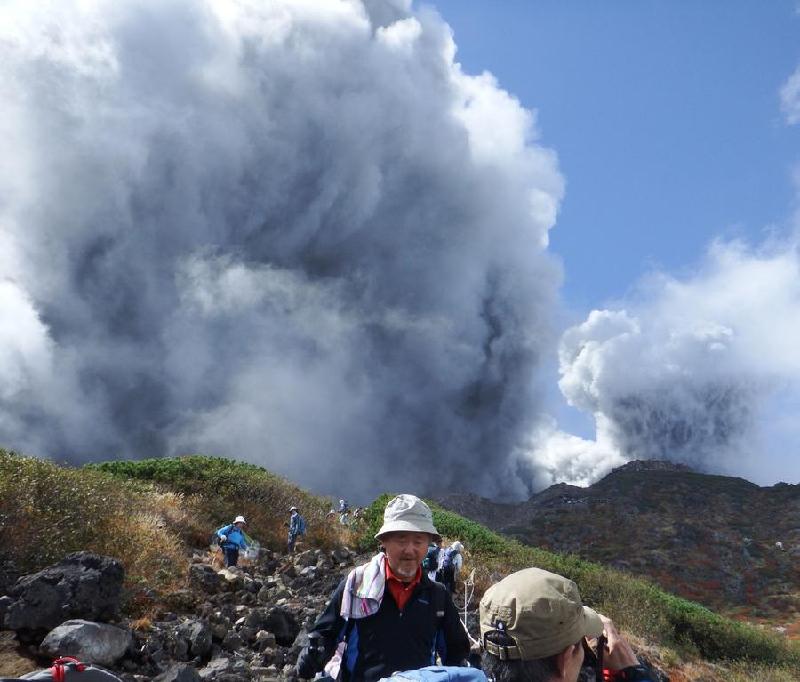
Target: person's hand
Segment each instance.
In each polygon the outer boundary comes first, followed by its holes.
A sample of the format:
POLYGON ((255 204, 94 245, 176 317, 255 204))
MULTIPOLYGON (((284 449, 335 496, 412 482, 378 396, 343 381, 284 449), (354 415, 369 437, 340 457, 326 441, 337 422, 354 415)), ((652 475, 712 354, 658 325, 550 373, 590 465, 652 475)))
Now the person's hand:
POLYGON ((221 541, 225 542, 227 539, 227 535, 223 534, 222 534, 219 536, 221 541))
POLYGON ((604 634, 606 638, 606 645, 604 655, 604 663, 605 667, 615 670, 619 670, 640 664, 630 645, 621 635, 611 620, 602 614, 598 614, 603 622, 604 628, 604 634))

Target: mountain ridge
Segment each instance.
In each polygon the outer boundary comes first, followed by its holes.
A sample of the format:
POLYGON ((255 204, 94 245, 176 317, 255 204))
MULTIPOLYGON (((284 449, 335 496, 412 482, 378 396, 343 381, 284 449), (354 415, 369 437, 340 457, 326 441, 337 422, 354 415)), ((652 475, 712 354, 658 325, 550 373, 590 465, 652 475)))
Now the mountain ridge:
POLYGON ((587 488, 558 483, 520 503, 499 503, 472 495, 449 494, 436 498, 437 503, 519 541, 548 550, 569 553, 653 580, 665 589, 732 616, 772 625, 794 637, 800 636, 800 496, 800 485, 781 483, 764 488, 742 478, 700 473, 684 465, 658 461, 635 461, 618 468, 587 488))

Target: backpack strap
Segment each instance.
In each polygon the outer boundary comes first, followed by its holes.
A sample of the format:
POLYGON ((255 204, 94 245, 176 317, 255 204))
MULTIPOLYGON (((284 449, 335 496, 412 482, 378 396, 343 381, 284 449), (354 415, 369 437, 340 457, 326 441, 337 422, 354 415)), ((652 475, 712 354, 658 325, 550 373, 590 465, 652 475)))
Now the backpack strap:
MULTIPOLYGON (((343 678, 344 670, 347 669, 348 658, 347 656, 349 640, 353 630, 356 626, 356 619, 352 618, 348 618, 338 634, 336 641, 336 646, 334 649, 334 653, 341 643, 344 645, 341 653, 339 672, 335 682, 340 682, 343 678)), ((351 672, 348 668, 348 673, 351 672)))
POLYGON ((446 605, 446 588, 439 583, 432 581, 434 592, 433 597, 434 615, 436 620, 437 630, 441 629, 444 618, 446 605))
POLYGON ((434 632, 432 654, 434 658, 437 653, 441 654, 441 647, 445 646, 444 641, 444 619, 446 608, 446 600, 448 596, 447 590, 442 584, 435 581, 431 581, 432 595, 433 616, 435 627, 434 632))

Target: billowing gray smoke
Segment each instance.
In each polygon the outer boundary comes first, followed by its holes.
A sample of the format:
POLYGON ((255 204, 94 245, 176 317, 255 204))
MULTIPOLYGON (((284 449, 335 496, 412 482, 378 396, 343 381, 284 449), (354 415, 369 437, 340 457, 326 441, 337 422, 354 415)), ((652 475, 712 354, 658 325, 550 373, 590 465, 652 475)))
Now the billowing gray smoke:
POLYGON ((572 405, 591 414, 596 422, 596 440, 589 441, 555 431, 539 433, 538 441, 532 445, 528 456, 541 479, 588 483, 615 465, 634 458, 668 459, 683 462, 705 471, 734 473, 764 483, 800 478, 800 461, 797 457, 800 430, 796 417, 800 399, 800 262, 796 239, 783 243, 767 243, 756 249, 737 243, 715 243, 698 273, 682 279, 656 274, 620 309, 593 311, 584 322, 566 331, 560 344, 561 390, 572 405))
POLYGON ((544 251, 563 190, 555 156, 535 143, 534 118, 488 76, 467 77, 454 62, 454 46, 448 27, 432 12, 413 13, 408 2, 337 0, 177 0, 12 2, 0 5, 0 133, 4 142, 0 177, 0 443, 23 451, 73 460, 162 455, 199 451, 256 461, 318 490, 366 494, 387 489, 460 488, 492 494, 525 489, 514 454, 539 412, 531 386, 542 349, 552 342, 548 320, 560 275, 544 251))

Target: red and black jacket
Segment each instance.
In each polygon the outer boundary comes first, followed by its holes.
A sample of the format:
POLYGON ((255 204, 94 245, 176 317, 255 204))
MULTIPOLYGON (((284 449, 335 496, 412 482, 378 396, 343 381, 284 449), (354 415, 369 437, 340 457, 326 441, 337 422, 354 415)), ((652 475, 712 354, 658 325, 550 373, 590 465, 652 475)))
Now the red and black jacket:
POLYGON ((320 615, 311 631, 323 636, 327 656, 332 655, 338 643, 343 640, 348 644, 342 660, 342 681, 359 680, 373 682, 398 671, 420 668, 434 664, 437 652, 444 665, 459 665, 469 654, 469 639, 450 596, 444 586, 423 575, 401 613, 387 588, 379 609, 374 615, 359 619, 346 620, 339 615, 346 580, 342 581, 334 592, 324 612, 320 615))

